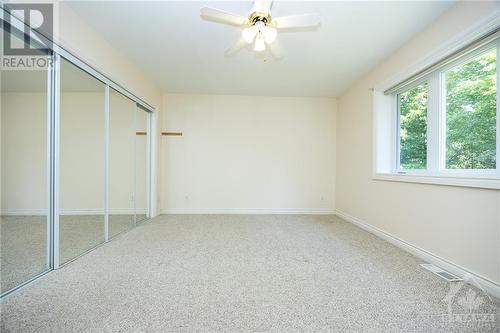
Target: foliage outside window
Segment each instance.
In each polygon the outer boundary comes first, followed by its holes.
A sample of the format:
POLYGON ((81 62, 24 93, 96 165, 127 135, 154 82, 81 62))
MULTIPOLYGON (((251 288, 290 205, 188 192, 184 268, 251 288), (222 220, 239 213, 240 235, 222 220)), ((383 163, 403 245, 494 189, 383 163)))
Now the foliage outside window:
POLYGON ((446 95, 446 169, 496 169, 496 139, 497 123, 496 96, 497 92, 496 79, 497 73, 496 64, 497 54, 494 48, 464 63, 449 70, 445 73, 446 95))
POLYGON ((400 162, 401 169, 425 169, 427 165, 427 122, 428 88, 427 83, 423 83, 405 92, 398 95, 399 103, 400 162))

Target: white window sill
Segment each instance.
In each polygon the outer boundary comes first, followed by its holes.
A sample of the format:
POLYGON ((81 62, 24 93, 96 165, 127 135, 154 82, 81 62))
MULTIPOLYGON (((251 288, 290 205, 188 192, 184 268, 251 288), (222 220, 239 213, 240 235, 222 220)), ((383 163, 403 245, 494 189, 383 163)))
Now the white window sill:
POLYGON ((406 174, 384 173, 377 173, 372 176, 374 180, 388 181, 430 184, 452 186, 466 187, 490 189, 500 190, 500 179, 471 177, 462 177, 443 175, 438 176, 424 175, 406 174))

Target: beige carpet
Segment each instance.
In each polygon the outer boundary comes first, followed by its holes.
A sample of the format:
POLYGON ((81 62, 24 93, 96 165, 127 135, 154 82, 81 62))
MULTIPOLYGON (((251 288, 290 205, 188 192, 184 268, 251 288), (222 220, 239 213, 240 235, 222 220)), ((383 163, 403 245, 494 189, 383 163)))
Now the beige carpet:
MULTIPOLYGON (((35 276, 47 270, 47 225, 45 216, 0 216, 0 288, 2 292, 6 291, 35 276)), ((63 264, 90 249, 104 242, 104 217, 97 215, 67 215, 60 217, 60 262, 63 264)), ((109 215, 109 232, 110 238, 133 227, 134 221, 133 215, 109 215)), ((145 215, 138 215, 137 220, 145 220, 145 215)))
POLYGON ((498 330, 500 302, 490 299, 480 290, 470 286, 447 282, 420 267, 420 260, 352 225, 332 216, 239 216, 235 215, 185 216, 162 216, 127 233, 58 270, 51 273, 2 300, 2 332, 200 332, 215 331, 234 332, 265 331, 282 332, 305 331, 422 332, 494 332, 498 330), (456 292, 447 303, 445 297, 455 286, 456 292), (486 320, 480 322, 470 314, 485 315, 486 320))

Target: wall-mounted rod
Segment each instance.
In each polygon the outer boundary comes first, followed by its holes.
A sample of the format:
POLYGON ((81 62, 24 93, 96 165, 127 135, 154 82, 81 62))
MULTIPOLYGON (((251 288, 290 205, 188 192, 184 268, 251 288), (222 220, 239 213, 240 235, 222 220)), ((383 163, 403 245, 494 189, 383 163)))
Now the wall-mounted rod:
POLYGON ((161 135, 164 136, 181 136, 184 134, 181 132, 162 132, 161 135))

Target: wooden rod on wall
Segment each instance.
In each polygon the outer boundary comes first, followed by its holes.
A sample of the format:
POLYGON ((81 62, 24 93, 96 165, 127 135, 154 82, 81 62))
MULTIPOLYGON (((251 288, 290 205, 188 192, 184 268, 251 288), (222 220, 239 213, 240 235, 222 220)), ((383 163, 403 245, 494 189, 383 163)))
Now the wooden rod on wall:
POLYGON ((181 132, 162 132, 161 135, 164 136, 181 136, 184 134, 181 132))
POLYGON ((136 135, 147 135, 147 132, 136 132, 136 135))

